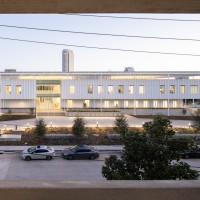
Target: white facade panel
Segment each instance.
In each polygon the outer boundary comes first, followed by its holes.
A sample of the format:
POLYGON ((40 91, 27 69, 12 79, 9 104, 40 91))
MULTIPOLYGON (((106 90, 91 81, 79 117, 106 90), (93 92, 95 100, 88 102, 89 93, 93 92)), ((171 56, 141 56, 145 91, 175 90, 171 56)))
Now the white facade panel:
POLYGON ((23 80, 11 78, 2 78, 1 83, 1 99, 35 99, 36 95, 36 81, 34 80, 23 80), (6 86, 10 86, 11 88, 11 92, 10 94, 6 94, 6 86), (17 94, 16 89, 17 86, 21 86, 21 93, 19 94, 17 94))
POLYGON ((103 81, 97 80, 78 80, 62 81, 62 92, 61 97, 64 99, 70 98, 71 99, 126 99, 164 99, 168 99, 199 98, 200 96, 200 80, 191 80, 187 79, 183 81, 182 79, 181 81, 174 79, 176 80, 136 80, 130 81, 108 80, 103 81), (190 85, 198 85, 198 94, 191 94, 190 89, 190 85), (130 84, 134 86, 134 90, 133 94, 129 94, 128 88, 130 84), (69 94, 69 87, 74 85, 75 89, 75 94, 69 94), (124 92, 120 94, 118 90, 119 85, 124 85, 124 92), (91 94, 88 93, 88 85, 93 85, 93 93, 91 94), (98 94, 98 85, 102 85, 103 89, 103 93, 98 94), (181 94, 180 89, 181 85, 185 85, 185 94, 181 94), (165 91, 162 95, 160 92, 160 88, 161 84, 165 86, 165 91), (113 86, 113 93, 108 93, 108 86, 113 86), (170 93, 170 86, 175 86, 175 93, 170 93), (142 85, 144 87, 144 91, 141 95, 139 92, 139 89, 142 85))
POLYGON ((47 73, 17 74, 13 73, 7 74, 1 73, 1 92, 0 96, 2 108, 10 108, 21 107, 19 108, 35 107, 39 104, 46 104, 47 101, 53 105, 55 101, 61 102, 61 106, 57 108, 84 108, 85 106, 91 108, 169 108, 182 108, 186 103, 191 102, 200 101, 200 72, 191 72, 192 75, 185 72, 171 72, 170 74, 166 72, 161 73, 157 72, 134 72, 128 73, 120 72, 116 73, 112 72, 107 72, 88 73, 90 72, 77 73, 73 72, 69 73, 53 73, 47 73), (52 89, 54 84, 62 88, 56 93, 52 89), (36 94, 37 83, 39 84, 42 89, 36 94), (109 92, 108 88, 113 88, 113 92, 109 92), (130 93, 130 85, 132 89, 130 93), (181 91, 181 87, 185 89, 181 91))
POLYGON ((33 108, 34 106, 34 100, 10 100, 6 99, 8 100, 1 100, 1 107, 2 109, 7 108, 33 108))

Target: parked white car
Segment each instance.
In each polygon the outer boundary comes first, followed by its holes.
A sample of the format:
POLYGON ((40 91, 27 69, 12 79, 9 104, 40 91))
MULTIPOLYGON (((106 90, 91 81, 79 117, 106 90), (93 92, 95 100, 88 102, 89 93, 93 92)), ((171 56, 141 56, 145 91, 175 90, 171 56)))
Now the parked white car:
POLYGON ((55 152, 54 148, 53 148, 49 146, 44 146, 40 145, 38 146, 34 146, 23 151, 21 154, 22 159, 27 160, 25 161, 29 161, 33 159, 43 159, 50 160, 55 156, 55 152))

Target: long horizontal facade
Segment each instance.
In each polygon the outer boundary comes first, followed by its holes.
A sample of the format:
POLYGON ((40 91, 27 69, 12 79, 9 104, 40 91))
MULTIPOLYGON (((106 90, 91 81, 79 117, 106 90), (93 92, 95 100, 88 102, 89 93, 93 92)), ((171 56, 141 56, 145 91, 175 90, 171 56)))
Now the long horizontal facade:
POLYGON ((36 111, 61 110, 69 111, 75 109, 98 109, 102 110, 111 109, 116 109, 137 115, 140 111, 145 112, 142 114, 151 114, 154 112, 160 112, 164 111, 168 115, 176 110, 180 114, 183 109, 194 105, 198 106, 200 103, 200 72, 196 71, 192 72, 138 72, 135 71, 131 72, 70 72, 66 73, 58 72, 0 72, 0 84, 1 88, 0 99, 0 103, 1 113, 10 111, 13 112, 25 112, 36 111))

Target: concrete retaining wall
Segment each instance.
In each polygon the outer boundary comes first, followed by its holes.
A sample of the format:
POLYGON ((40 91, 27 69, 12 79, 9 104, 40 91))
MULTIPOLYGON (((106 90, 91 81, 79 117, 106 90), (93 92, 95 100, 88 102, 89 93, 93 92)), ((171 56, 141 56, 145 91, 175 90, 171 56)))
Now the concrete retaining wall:
POLYGON ((200 200, 200 181, 0 181, 0 196, 2 200, 11 200, 15 199, 26 200, 56 200, 96 200, 162 200, 200 200))

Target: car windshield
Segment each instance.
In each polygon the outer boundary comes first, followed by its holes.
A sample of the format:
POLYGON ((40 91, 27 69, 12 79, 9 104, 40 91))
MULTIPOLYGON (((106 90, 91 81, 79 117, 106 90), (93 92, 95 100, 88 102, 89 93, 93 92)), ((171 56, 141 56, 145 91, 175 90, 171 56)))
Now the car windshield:
POLYGON ((32 147, 27 150, 29 153, 30 153, 36 150, 36 147, 32 147))
POLYGON ((47 146, 47 149, 51 151, 53 149, 51 147, 47 146))
POLYGON ((77 146, 73 146, 69 149, 74 152, 76 151, 78 147, 77 146))

